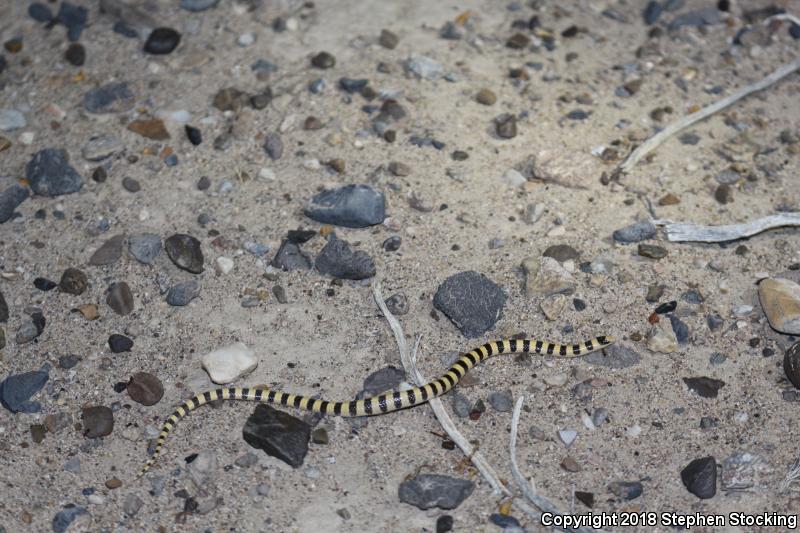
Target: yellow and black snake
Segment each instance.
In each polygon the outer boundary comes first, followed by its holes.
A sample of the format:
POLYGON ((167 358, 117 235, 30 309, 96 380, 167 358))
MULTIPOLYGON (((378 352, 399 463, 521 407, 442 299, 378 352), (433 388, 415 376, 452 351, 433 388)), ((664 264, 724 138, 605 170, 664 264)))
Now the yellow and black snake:
POLYGON ((565 345, 529 339, 515 339, 489 342, 461 356, 444 375, 422 386, 403 391, 396 391, 361 400, 346 402, 334 402, 262 388, 242 388, 238 387, 220 388, 199 394, 181 404, 165 422, 157 439, 154 453, 141 470, 137 478, 146 473, 155 462, 161 451, 167 437, 179 420, 201 405, 218 400, 243 400, 284 405, 323 414, 348 417, 378 415, 422 404, 451 390, 467 372, 481 362, 496 354, 533 352, 539 354, 561 357, 576 357, 604 348, 615 342, 611 337, 601 336, 579 344, 565 345))

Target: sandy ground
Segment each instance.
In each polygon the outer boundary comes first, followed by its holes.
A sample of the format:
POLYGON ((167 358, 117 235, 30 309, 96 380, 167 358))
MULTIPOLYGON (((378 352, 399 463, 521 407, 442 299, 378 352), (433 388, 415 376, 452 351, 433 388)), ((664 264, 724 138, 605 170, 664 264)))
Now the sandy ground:
MULTIPOLYGON (((189 392, 211 386, 199 364, 203 353, 239 339, 259 353, 260 365, 241 385, 264 383, 340 401, 354 397, 368 373, 398 361, 393 339, 364 282, 346 282, 328 297, 331 280, 315 272, 278 274, 290 302, 242 308, 244 296, 274 283, 263 278, 265 263, 235 251, 246 240, 268 244, 270 259, 288 229, 321 227, 303 216, 302 208, 321 187, 366 182, 385 192, 391 224, 362 229, 336 228, 337 234, 373 256, 385 293, 404 292, 412 306, 401 320, 408 335, 422 334, 421 368, 433 377, 453 355, 485 341, 464 338, 444 316, 432 319, 432 296, 445 277, 468 269, 483 273, 509 293, 502 318, 486 340, 524 333, 558 342, 611 334, 642 357, 635 366, 619 369, 572 361, 497 359, 473 371, 477 383, 460 390, 473 402, 501 389, 526 398, 519 447, 520 464, 542 493, 568 511, 573 489, 595 493, 594 513, 627 510, 689 513, 788 512, 799 507, 795 492, 780 492, 780 483, 797 454, 796 403, 783 401, 782 353, 791 340, 771 331, 757 305, 754 282, 764 273, 777 275, 799 260, 796 231, 773 231, 748 240, 746 256, 729 246, 658 243, 670 252, 659 261, 637 256, 636 245, 615 244, 611 232, 648 215, 647 198, 660 218, 715 224, 742 221, 798 204, 798 158, 777 140, 780 130, 800 128, 797 75, 691 129, 701 137, 693 147, 672 139, 619 183, 601 184, 601 174, 614 168, 591 153, 620 139, 620 152, 652 132, 651 109, 672 106, 667 122, 719 97, 703 90, 720 84, 727 95, 798 56, 798 44, 782 28, 767 45, 731 48, 730 40, 743 23, 738 14, 758 2, 735 3, 733 24, 684 29, 656 40, 660 54, 637 58, 635 49, 648 43, 641 2, 572 1, 510 12, 502 2, 316 2, 313 8, 268 1, 254 13, 243 13, 225 0, 217 8, 197 14, 179 10, 175 1, 143 3, 153 18, 184 33, 180 48, 163 58, 143 55, 140 42, 111 32, 113 21, 89 1, 90 22, 81 39, 88 56, 82 69, 64 62, 64 27, 47 31, 26 15, 27 2, 4 2, 0 8, 2 39, 23 35, 23 51, 7 57, 0 107, 27 109, 28 146, 9 133, 13 146, 0 155, 4 183, 24 176, 26 163, 38 149, 62 146, 86 181, 81 193, 53 198, 32 197, 17 209, 22 216, 0 226, 2 271, 23 274, 0 282, 11 312, 0 362, 0 377, 53 365, 39 415, 0 412, 0 523, 9 531, 50 531, 53 517, 68 502, 88 509, 69 531, 434 531, 437 516, 452 514, 456 531, 496 531, 487 518, 502 504, 457 450, 443 450, 438 425, 427 406, 374 418, 355 433, 347 420, 325 419, 331 444, 313 445, 300 470, 263 456, 253 468, 222 468, 251 449, 238 435, 253 406, 239 403, 198 410, 179 425, 148 479, 131 482, 146 457, 145 426, 157 426, 189 392), (188 280, 164 255, 148 267, 127 255, 110 267, 88 266, 87 259, 110 235, 146 231, 164 236, 183 231, 201 239, 206 257, 201 296, 186 307, 169 307, 159 293, 156 275, 188 280), (616 265, 609 276, 575 273, 584 312, 569 306, 555 322, 544 319, 538 298, 525 296, 520 263, 554 244, 569 244, 581 252, 581 262, 604 256, 616 265), (678 473, 693 459, 713 454, 719 463, 738 450, 759 455, 767 471, 752 488, 700 500, 685 489, 678 473), (377 90, 397 91, 409 114, 394 143, 355 133, 370 126, 359 94, 349 104, 335 85, 339 77, 367 78, 377 90), (398 501, 398 484, 420 470, 475 480, 477 489, 458 509, 423 511, 398 501), (652 352, 629 336, 649 331, 647 286, 659 283, 667 286, 661 301, 676 299, 691 340, 670 354, 652 352), (51 413, 70 412, 78 422, 81 406, 118 402, 114 432, 93 446, 72 426, 33 444, 29 428, 51 413), (139 137, 123 127, 137 112, 152 113, 187 109, 195 125, 208 116, 203 146, 192 148, 178 123, 166 122, 173 139, 161 143, 139 137), (573 24, 586 30, 571 38, 558 37, 554 52, 505 48, 512 21, 536 14, 557 34, 573 24), (81 100, 89 88, 119 79, 136 85, 137 108, 121 115, 88 115, 81 100), (210 106, 215 92, 230 85, 254 93, 270 84, 277 97, 264 111, 244 110, 234 120, 210 106), (118 135, 126 146, 102 185, 88 178, 96 164, 81 159, 81 146, 98 132, 118 135), (155 407, 142 407, 111 387, 142 369, 160 377, 167 392, 155 407), (86 271, 91 289, 81 297, 36 290, 31 281, 39 275, 56 280, 69 265, 86 271), (728 205, 716 202, 714 175, 731 165, 719 153, 733 153, 757 179, 738 184, 728 205), (219 464, 211 482, 199 490, 185 473, 183 457, 213 449, 219 464), (532 180, 520 189, 503 183, 502 174, 533 156, 559 183, 532 180), (105 306, 104 289, 112 280, 126 280, 135 294, 135 312, 121 318, 105 306), (413 53, 439 61, 456 81, 417 79, 404 73, 402 63, 413 53), (27 306, 42 307, 48 326, 36 342, 18 346, 13 339, 27 306), (717 399, 703 399, 688 390, 681 377, 708 376, 726 381, 717 399), (271 162, 262 149, 261 134, 287 124, 284 157, 271 162), (451 42, 437 36, 441 25, 470 10, 468 38, 451 42), (495 115, 524 112, 515 139, 499 139, 491 122, 495 115), (639 65, 642 87, 632 98, 615 97, 626 64, 639 65), (220 495, 222 502, 207 514, 178 515, 183 509, 182 488, 202 502, 220 495), (606 489, 612 481, 642 481, 645 492, 633 501, 621 501, 606 489), (136 345, 130 354, 109 354, 107 336, 132 331, 136 345), (308 158, 346 160, 345 174, 303 168, 308 158), (261 57, 279 64, 279 72, 261 82, 248 67, 261 57), (610 421, 593 431, 582 426, 581 413, 607 408, 610 421), (308 58, 323 49, 337 57, 335 69, 312 70, 308 58), (234 123, 235 142, 223 153, 211 146, 227 122, 234 123), (508 71, 529 61, 541 63, 526 82, 511 82, 508 71), (69 309, 89 301, 100 305, 101 318, 91 322, 69 309), (447 144, 443 150, 410 145, 410 134, 429 135, 447 144), (544 203, 547 211, 535 225, 524 222, 524 208, 530 203, 544 203), (234 271, 215 276, 212 262, 219 254, 235 258, 234 271), (401 40, 393 51, 376 44, 381 28, 391 29, 401 40), (136 516, 126 517, 121 504, 133 492, 145 502, 136 516), (270 28, 276 16, 293 16, 299 29, 277 33, 270 28), (437 207, 431 213, 414 210, 406 200, 411 191, 437 207), (216 249, 207 231, 213 228, 236 244, 234 250, 216 249), (494 90, 498 102, 489 108, 474 101, 478 89, 494 90), (396 233, 404 240, 398 253, 384 253, 380 243, 396 233), (411 166, 410 176, 397 178, 385 169, 392 160, 411 166), (64 354, 78 354, 83 361, 70 372, 56 365, 64 354), (306 84, 321 76, 329 83, 323 95, 310 95, 306 84), (157 154, 169 145, 181 164, 166 168, 157 154), (706 302, 689 306, 679 296, 690 288, 701 292, 706 302), (56 104, 67 114, 54 130, 46 105, 56 104), (326 126, 317 132, 301 129, 306 116, 315 114, 326 126), (576 383, 597 379, 587 399, 571 392, 576 383), (710 332, 705 317, 716 311, 726 320, 722 329, 710 332), (568 451, 556 433, 568 427, 579 431, 568 451), (744 303, 757 306, 750 316, 734 319, 731 309, 744 303), (166 475, 166 488, 154 498, 149 479, 166 475), (630 20, 622 24, 599 14, 612 6, 630 20), (133 196, 119 184, 128 175, 143 187, 133 196), (93 486, 105 501, 91 505, 81 491, 93 486), (249 48, 236 46, 237 37, 250 31, 257 39, 249 48), (564 374, 569 378, 562 387, 547 387, 543 380, 564 374), (569 454, 582 468, 569 473, 559 465, 569 454), (577 108, 592 112, 586 121, 563 118, 577 108), (717 351, 728 356, 724 364, 712 367, 708 357, 717 351), (657 205, 667 192, 680 197, 679 205, 657 205), (111 222, 108 233, 92 235, 101 217, 111 222), (715 429, 699 429, 703 415, 719 420, 715 429), (63 470, 72 457, 80 458, 80 474, 63 470), (112 476, 123 480, 123 487, 110 491, 103 483, 112 476), (213 181, 207 193, 194 186, 202 175, 213 181), (225 179, 234 182, 232 193, 214 193, 225 179), (254 495, 253 486, 269 483, 269 496, 254 495), (469 152, 466 162, 452 160, 453 149, 469 152), (199 212, 213 217, 205 229, 196 222, 199 212), (545 441, 530 436, 534 425, 548 435, 545 441), (375 70, 381 60, 393 67, 388 75, 375 70), (504 247, 489 249, 491 238, 503 239, 504 247), (686 92, 673 81, 687 76, 686 92), (727 124, 746 124, 744 133, 727 124)), ((510 414, 489 409, 478 421, 456 420, 507 481, 510 414)), ((515 509, 512 513, 531 532, 541 527, 515 509)), ((325 243, 318 236, 304 247, 313 256, 325 243)), ((681 12, 713 4, 690 0, 681 12)), ((591 510, 575 501, 576 514, 591 510)))

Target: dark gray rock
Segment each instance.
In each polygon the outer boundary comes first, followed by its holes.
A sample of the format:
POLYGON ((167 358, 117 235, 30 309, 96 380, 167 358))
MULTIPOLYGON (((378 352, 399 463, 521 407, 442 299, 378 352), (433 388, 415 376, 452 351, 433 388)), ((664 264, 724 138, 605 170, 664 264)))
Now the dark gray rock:
POLYGON ((154 55, 165 55, 171 53, 180 44, 181 38, 181 34, 172 28, 166 27, 160 27, 154 29, 149 35, 143 47, 144 52, 154 55))
POLYGON ((133 340, 128 337, 124 335, 118 334, 112 334, 109 336, 108 343, 109 347, 113 353, 129 352, 134 344, 133 340))
POLYGON ((800 389, 800 342, 796 342, 786 350, 783 363, 783 367, 786 375, 789 380, 796 388, 800 389))
POLYGON ((669 317, 674 334, 675 333, 677 341, 681 344, 688 343, 690 331, 688 325, 681 320, 677 316, 673 315, 669 315, 669 317))
POLYGON ((692 460, 681 472, 681 478, 683 483, 687 490, 696 496, 701 499, 711 499, 716 493, 717 468, 715 458, 712 456, 692 460))
POLYGON ((364 380, 363 387, 363 391, 370 397, 389 391, 398 390, 400 383, 407 378, 404 370, 396 368, 392 366, 388 366, 372 373, 364 380))
POLYGON ((508 392, 492 392, 488 398, 489 402, 492 407, 499 412, 511 412, 513 405, 513 400, 511 394, 508 392))
POLYGON ((397 316, 401 316, 407 314, 410 309, 410 305, 406 296, 402 293, 398 293, 385 300, 387 307, 391 313, 397 316))
POLYGON ((126 315, 133 311, 134 301, 132 293, 129 286, 126 282, 116 282, 110 286, 106 300, 107 304, 119 315, 126 315))
POLYGON ((399 500, 424 510, 436 507, 443 509, 453 509, 459 506, 474 490, 474 482, 437 474, 422 474, 401 483, 399 490, 399 500))
POLYGON ((117 235, 112 237, 105 242, 93 253, 88 262, 91 265, 98 266, 111 265, 115 263, 121 258, 125 236, 123 235, 117 235))
POLYGON ((560 244, 550 246, 541 254, 546 257, 550 257, 562 263, 568 260, 577 261, 580 256, 579 252, 569 245, 560 244))
POLYGON ((67 152, 63 149, 47 148, 36 153, 26 166, 26 175, 30 188, 35 194, 43 196, 56 196, 78 192, 83 186, 83 177, 69 164, 67 152))
POLYGON ((128 240, 129 252, 133 255, 135 259, 144 264, 151 264, 160 254, 162 250, 162 243, 159 235, 146 233, 146 234, 131 235, 128 240))
POLYGON ((0 402, 5 408, 14 413, 21 412, 38 412, 41 407, 39 403, 30 401, 30 398, 43 388, 49 378, 48 372, 41 370, 8 376, 0 384, 0 402))
POLYGON ((314 196, 311 202, 303 211, 306 216, 318 222, 353 228, 360 228, 382 223, 385 218, 385 198, 382 192, 376 190, 368 185, 358 184, 351 184, 340 188, 325 191, 314 196))
POLYGON ((342 77, 339 81, 339 86, 346 92, 352 94, 358 93, 364 89, 368 85, 369 81, 368 79, 356 79, 352 78, 342 77))
POLYGON ((219 2, 219 0, 180 0, 180 8, 192 12, 198 12, 206 10, 216 6, 219 2))
POLYGON ((166 300, 169 305, 174 306, 184 306, 188 304, 200 294, 200 286, 196 281, 191 280, 184 282, 178 283, 172 286, 167 293, 166 300))
POLYGON ((724 319, 717 313, 707 315, 706 320, 708 326, 711 331, 715 331, 720 328, 721 328, 724 323, 724 319))
POLYGON ((152 406, 159 402, 163 396, 164 392, 163 384, 155 375, 144 372, 136 372, 130 379, 127 384, 126 391, 131 399, 140 404, 147 406, 152 406))
POLYGON ((635 481, 616 481, 608 484, 608 490, 617 497, 624 500, 632 500, 639 497, 643 492, 643 488, 642 483, 635 481))
POLYGON ((347 242, 338 238, 332 233, 329 237, 327 242, 315 260, 315 267, 319 272, 336 278, 358 280, 373 277, 377 271, 373 260, 366 252, 359 250, 353 251, 347 242))
POLYGON ((70 267, 64 270, 59 283, 59 288, 62 292, 75 295, 80 295, 84 293, 88 287, 88 279, 85 273, 79 269, 70 267))
POLYGON ((287 239, 284 239, 270 264, 274 267, 287 271, 296 270, 309 270, 312 265, 312 261, 309 256, 302 252, 299 245, 287 239))
POLYGON ((45 23, 50 22, 53 18, 52 12, 48 6, 42 3, 36 2, 30 5, 28 9, 28 15, 36 21, 41 23, 45 23))
POLYGON ((686 384, 688 388, 699 396, 705 398, 716 398, 720 389, 727 384, 723 381, 703 376, 701 377, 683 378, 684 383, 686 384))
POLYGON ((176 266, 192 273, 198 274, 203 271, 203 263, 204 259, 199 240, 192 236, 185 234, 175 234, 165 239, 164 246, 169 257, 176 266))
POLYGON ((583 358, 584 361, 593 365, 617 369, 627 368, 638 364, 642 357, 634 350, 626 346, 617 343, 609 346, 604 349, 592 353, 583 358))
POLYGON ((449 277, 440 285, 433 299, 433 305, 450 319, 465 337, 472 338, 479 337, 492 328, 501 316, 507 296, 503 290, 493 282, 484 276, 474 271, 465 271, 449 277))
POLYGON ((311 426, 302 420, 264 404, 258 404, 253 413, 248 419, 243 429, 243 438, 247 443, 255 448, 262 449, 269 455, 277 458, 295 468, 301 466, 308 451, 308 444, 311 432, 311 426))
POLYGON ((9 309, 6 301, 4 295, 0 291, 0 323, 4 323, 8 321, 9 316, 9 309))
POLYGON ((67 27, 67 37, 70 42, 74 42, 78 41, 83 30, 88 20, 88 9, 82 6, 74 5, 64 0, 61 4, 54 21, 62 24, 67 27))
POLYGON ((131 110, 135 104, 135 96, 127 82, 113 82, 102 86, 92 89, 85 94, 83 103, 86 110, 90 113, 100 114, 111 113, 118 113, 131 110))
POLYGON ((14 210, 29 196, 28 189, 18 184, 14 184, 3 191, 0 195, 0 223, 3 223, 12 218, 14 210))
POLYGON ((266 134, 263 147, 268 156, 273 160, 277 160, 281 158, 284 149, 284 145, 281 136, 275 132, 270 132, 266 134))
POLYGON ((656 234, 656 227, 649 221, 640 221, 619 229, 613 232, 613 239, 618 242, 623 243, 634 243, 653 238, 656 234))
POLYGON ((457 390, 454 390, 449 395, 451 398, 453 410, 459 418, 464 418, 468 417, 472 407, 471 401, 457 390))
POLYGON ((113 431, 114 423, 113 413, 111 408, 104 406, 91 406, 82 408, 83 433, 86 438, 95 438, 107 436, 113 431))
POLYGON ((663 8, 661 4, 655 0, 651 0, 646 6, 643 15, 644 20, 646 25, 651 25, 656 23, 662 12, 663 8))
POLYGON ((68 504, 65 508, 57 513, 53 519, 52 524, 53 533, 65 533, 74 520, 80 516, 89 514, 85 508, 72 504, 68 504))

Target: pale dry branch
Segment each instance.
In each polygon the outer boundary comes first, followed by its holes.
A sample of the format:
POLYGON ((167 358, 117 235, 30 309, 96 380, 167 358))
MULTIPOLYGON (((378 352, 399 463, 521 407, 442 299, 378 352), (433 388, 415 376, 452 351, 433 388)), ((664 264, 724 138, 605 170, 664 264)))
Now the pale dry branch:
POLYGON ((760 218, 745 223, 737 224, 714 226, 697 225, 689 223, 677 223, 666 220, 655 220, 654 225, 664 226, 668 242, 725 242, 748 237, 772 229, 789 226, 800 226, 800 213, 780 213, 778 214, 760 218))

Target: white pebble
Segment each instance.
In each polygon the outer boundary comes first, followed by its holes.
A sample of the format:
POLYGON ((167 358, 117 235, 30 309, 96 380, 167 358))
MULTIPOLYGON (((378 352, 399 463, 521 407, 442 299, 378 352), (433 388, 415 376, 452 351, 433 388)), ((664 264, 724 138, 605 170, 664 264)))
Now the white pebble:
POLYGON ((630 427, 626 429, 626 433, 629 437, 634 438, 638 437, 641 434, 642 430, 641 425, 640 427, 637 423, 636 425, 630 427))
POLYGON ((256 368, 258 361, 253 352, 244 343, 238 342, 215 350, 205 355, 202 360, 202 366, 208 373, 213 382, 219 384, 227 384, 252 371, 256 368))
POLYGON ((310 159, 306 160, 303 163, 303 167, 307 170, 318 170, 321 168, 321 164, 319 160, 315 158, 310 159))
POLYGON ((321 476, 320 470, 314 467, 308 467, 305 471, 305 475, 310 479, 317 479, 321 476))
POLYGON ((262 167, 259 171, 259 178, 265 180, 272 181, 276 179, 275 172, 271 169, 267 167, 262 167))
POLYGON ((583 423, 586 428, 591 430, 596 428, 592 419, 586 412, 582 412, 581 415, 581 419, 583 423))
POLYGON ((743 412, 739 412, 734 415, 734 420, 738 423, 744 423, 748 421, 749 420, 749 416, 747 413, 743 412))
POLYGON ((527 182, 526 178, 518 171, 514 169, 509 169, 503 174, 502 180, 507 184, 512 187, 520 187, 527 182))
POLYGON ((87 499, 89 503, 97 505, 101 505, 105 502, 105 498, 101 495, 96 493, 94 494, 89 495, 87 499))
POLYGON ((559 430, 558 433, 560 439, 564 444, 566 448, 570 447, 577 437, 577 431, 572 429, 567 429, 563 430, 559 430))
POLYGON ((289 17, 285 22, 285 24, 286 30, 291 31, 295 31, 299 28, 299 24, 296 18, 292 17, 289 17))
POLYGON ((549 231, 547 235, 550 237, 555 237, 562 236, 566 234, 566 228, 562 225, 560 225, 549 231))
POLYGON ((219 273, 225 275, 231 272, 234 266, 234 261, 226 256, 221 256, 216 259, 215 270, 219 273))
POLYGON ((244 33, 238 37, 237 44, 241 47, 247 47, 251 45, 255 42, 255 36, 251 33, 244 33))
POLYGON ((24 145, 29 145, 33 143, 35 137, 35 133, 33 132, 23 132, 19 137, 19 142, 24 145))
POLYGON ((139 213, 138 217, 139 221, 143 222, 149 219, 150 218, 150 214, 149 212, 146 208, 142 208, 142 209, 139 213))

